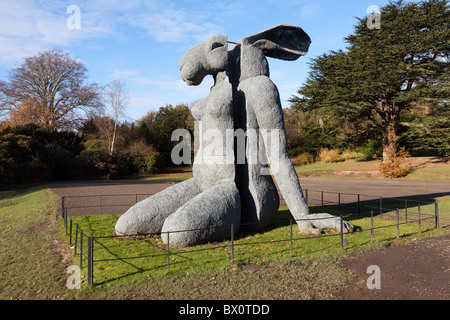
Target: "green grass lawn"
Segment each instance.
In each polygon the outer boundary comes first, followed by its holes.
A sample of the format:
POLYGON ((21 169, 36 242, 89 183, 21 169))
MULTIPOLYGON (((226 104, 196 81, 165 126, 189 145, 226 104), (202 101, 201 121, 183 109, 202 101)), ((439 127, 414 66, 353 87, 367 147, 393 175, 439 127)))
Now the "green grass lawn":
POLYGON ((65 263, 61 263, 61 254, 66 250, 70 255, 69 247, 57 240, 56 235, 59 231, 56 224, 50 225, 56 221, 56 215, 60 214, 57 204, 59 200, 53 192, 42 186, 35 186, 11 191, 0 191, 0 300, 19 299, 53 299, 65 294, 65 263))
MULTIPOLYGON (((142 281, 149 277, 162 277, 168 274, 179 275, 201 270, 217 270, 228 267, 239 267, 251 264, 264 266, 275 264, 285 263, 291 259, 291 232, 290 221, 291 217, 288 208, 282 206, 265 233, 241 233, 234 240, 232 249, 231 240, 214 243, 210 243, 182 249, 170 248, 168 256, 167 247, 159 236, 133 237, 95 238, 94 243, 94 260, 105 260, 96 263, 94 268, 95 284, 103 286, 118 286, 131 282, 142 281), (140 256, 145 258, 125 259, 140 256), (116 258, 120 260, 107 261, 116 258)), ((340 247, 340 235, 330 231, 325 232, 322 237, 309 238, 299 233, 294 221, 293 228, 292 254, 297 259, 319 258, 327 255, 349 253, 363 249, 369 249, 391 241, 398 241, 395 210, 384 212, 383 217, 378 216, 374 218, 374 239, 372 243, 370 230, 371 222, 370 217, 351 215, 343 217, 359 228, 356 232, 344 235, 345 240, 344 251, 340 247)), ((75 216, 72 221, 88 235, 96 237, 114 236, 114 226, 120 215, 75 216)), ((417 222, 405 224, 404 215, 402 211, 400 221, 400 240, 418 236, 419 228, 417 222)), ((430 218, 429 223, 422 222, 422 234, 432 234, 439 231, 432 230, 434 220, 430 218)), ((334 208, 327 208, 326 211, 337 215, 341 213, 334 208)), ((409 208, 409 219, 414 221, 413 208, 409 208)), ((422 219, 430 209, 424 206, 422 210, 422 219)), ((322 212, 324 208, 312 207, 312 212, 322 212)), ((80 259, 75 257, 75 263, 80 259)), ((83 273, 86 277, 86 268, 83 273)))
MULTIPOLYGON (((376 178, 379 179, 387 179, 380 175, 375 175, 371 174, 369 175, 364 171, 348 173, 344 172, 340 172, 343 168, 345 166, 351 165, 353 163, 357 163, 357 161, 346 161, 348 162, 328 163, 318 163, 300 166, 295 166, 295 170, 300 178, 305 177, 328 178, 365 178, 369 177, 372 179, 376 178), (337 173, 342 173, 337 175, 337 173)), ((413 169, 404 177, 398 179, 407 180, 450 180, 450 166, 444 166, 440 167, 426 167, 413 169)), ((379 163, 376 161, 368 161, 367 163, 373 165, 374 162, 379 163)))
MULTIPOLYGON (((265 233, 241 233, 234 241, 234 262, 231 258, 231 240, 183 249, 170 249, 169 262, 170 272, 167 271, 167 249, 158 236, 136 239, 130 238, 96 239, 94 245, 94 287, 86 286, 86 259, 82 271, 82 290, 70 290, 65 286, 68 278, 67 269, 70 264, 78 265, 80 260, 79 252, 74 256, 74 246, 69 246, 60 212, 60 200, 54 192, 44 186, 29 186, 10 191, 0 191, 0 299, 130 299, 135 298, 168 299, 230 299, 234 300, 259 299, 331 299, 352 281, 354 274, 340 267, 340 262, 346 257, 355 256, 364 251, 380 248, 392 242, 400 242, 420 236, 439 235, 446 231, 442 229, 432 229, 432 225, 423 225, 422 232, 419 236, 417 223, 400 225, 400 240, 395 225, 388 228, 376 229, 371 243, 369 231, 370 218, 360 216, 345 216, 362 231, 345 235, 346 243, 341 251, 339 237, 331 232, 325 233, 326 237, 306 239, 297 232, 294 224, 292 258, 290 252, 290 214, 286 207, 282 207, 265 233), (161 256, 115 261, 97 261, 101 260, 145 255, 157 255, 161 256)), ((112 235, 118 215, 76 216, 73 220, 86 234, 94 236, 112 235)), ((450 197, 439 199, 442 218, 448 217, 450 197)), ((391 225, 395 223, 387 214, 382 219, 375 217, 375 226, 391 225)), ((327 212, 339 214, 336 208, 329 207, 327 212)), ((323 208, 311 208, 315 210, 323 212, 323 208)))
POLYGON ((410 174, 409 174, 405 177, 402 179, 419 180, 450 180, 450 166, 445 166, 447 167, 441 167, 421 168, 413 170, 410 174))
POLYGON ((331 177, 336 169, 338 169, 343 166, 348 164, 348 162, 341 162, 337 163, 318 163, 300 166, 295 166, 295 169, 299 177, 331 177))

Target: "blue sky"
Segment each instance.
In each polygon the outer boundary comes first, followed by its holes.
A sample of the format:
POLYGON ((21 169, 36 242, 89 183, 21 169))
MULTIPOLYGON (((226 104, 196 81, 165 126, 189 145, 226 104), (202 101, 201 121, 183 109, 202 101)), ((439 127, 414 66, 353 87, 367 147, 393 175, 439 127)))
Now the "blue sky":
POLYGON ((120 77, 126 81, 130 98, 126 113, 129 120, 136 120, 150 111, 155 111, 166 104, 189 104, 208 95, 212 82, 209 77, 198 87, 187 86, 180 78, 178 62, 186 50, 216 34, 227 34, 230 41, 235 41, 278 24, 289 24, 301 26, 313 40, 308 54, 295 61, 283 61, 269 58, 271 77, 280 91, 283 107, 290 106, 287 101, 305 80, 309 71, 308 60, 326 52, 345 48, 344 37, 352 33, 356 18, 367 16, 367 8, 372 5, 383 6, 389 1, 373 0, 353 0, 343 1, 321 0, 317 1, 301 0, 214 1, 194 0, 185 1, 141 0, 84 0, 57 1, 43 0, 34 1, 12 0, 0 0, 0 79, 6 81, 9 69, 20 64, 26 58, 46 49, 57 48, 65 50, 73 57, 84 62, 89 72, 87 81, 105 84, 120 77), (67 8, 74 4, 80 8, 80 29, 69 29, 66 22, 74 12, 67 13, 67 8))

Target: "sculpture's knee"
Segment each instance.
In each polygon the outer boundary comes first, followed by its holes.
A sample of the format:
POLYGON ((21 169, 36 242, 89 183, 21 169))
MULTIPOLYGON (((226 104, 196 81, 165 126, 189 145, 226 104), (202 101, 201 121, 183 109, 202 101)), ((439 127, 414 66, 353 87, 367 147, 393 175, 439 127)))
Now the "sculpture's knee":
POLYGON ((231 237, 231 225, 233 224, 233 232, 238 232, 240 222, 241 210, 241 205, 239 193, 234 183, 225 183, 209 189, 203 192, 184 205, 167 218, 162 229, 162 237, 164 242, 179 247, 226 239, 231 237))
POLYGON ((157 233, 161 232, 162 227, 166 218, 173 213, 184 204, 200 193, 201 189, 195 179, 188 180, 174 185, 144 200, 137 203, 121 216, 117 222, 115 227, 116 233, 121 235, 141 233, 142 234, 157 233))

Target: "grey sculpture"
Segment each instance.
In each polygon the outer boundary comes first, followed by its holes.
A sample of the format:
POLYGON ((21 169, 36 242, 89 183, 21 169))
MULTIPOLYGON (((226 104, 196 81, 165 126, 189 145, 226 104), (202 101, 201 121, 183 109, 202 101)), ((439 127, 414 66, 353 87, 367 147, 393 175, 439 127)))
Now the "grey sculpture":
MULTIPOLYGON (((200 147, 193 164, 193 178, 173 186, 138 203, 121 216, 116 225, 117 234, 156 233, 162 232, 163 240, 177 246, 184 246, 228 238, 230 234, 230 225, 234 224, 234 232, 238 232, 239 227, 262 232, 279 208, 279 196, 272 176, 268 174, 266 161, 250 161, 254 155, 265 154, 277 184, 301 232, 317 234, 324 228, 339 228, 339 219, 326 213, 310 215, 296 172, 288 156, 287 141, 281 104, 277 88, 270 79, 266 56, 286 60, 294 60, 307 53, 311 40, 299 26, 279 25, 252 36, 240 40, 229 47, 226 35, 217 35, 187 51, 179 63, 182 79, 189 85, 199 85, 206 75, 213 75, 215 82, 208 97, 193 106, 192 115, 202 124, 200 134, 204 135, 213 132, 223 136, 239 131, 247 134, 243 139, 230 145, 225 139, 207 139, 200 147), (249 132, 256 133, 258 139, 250 139, 249 132), (166 231, 171 232, 168 240, 166 231)), ((345 221, 345 231, 349 231, 354 227, 345 221)))

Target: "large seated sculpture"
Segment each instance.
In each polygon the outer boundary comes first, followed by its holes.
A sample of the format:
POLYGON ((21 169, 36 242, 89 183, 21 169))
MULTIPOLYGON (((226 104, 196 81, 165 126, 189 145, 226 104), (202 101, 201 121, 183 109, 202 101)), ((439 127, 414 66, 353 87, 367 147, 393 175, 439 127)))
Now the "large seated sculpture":
MULTIPOLYGON (((136 204, 120 217, 115 228, 117 234, 135 234, 162 233, 163 240, 177 246, 185 246, 230 238, 230 225, 236 234, 240 228, 255 231, 263 231, 279 208, 279 195, 272 176, 273 174, 283 197, 301 232, 317 234, 324 228, 339 228, 339 219, 326 213, 310 215, 296 172, 288 156, 287 141, 281 104, 277 88, 269 77, 268 57, 286 60, 295 60, 307 52, 311 41, 309 37, 299 26, 279 25, 229 45, 226 35, 217 35, 187 51, 179 63, 182 79, 189 85, 199 85, 208 74, 214 78, 214 85, 206 98, 193 106, 191 111, 195 119, 200 122, 198 134, 203 137, 193 163, 193 178, 170 187, 136 204)), ((349 231, 354 227, 345 221, 345 231, 349 231)))

